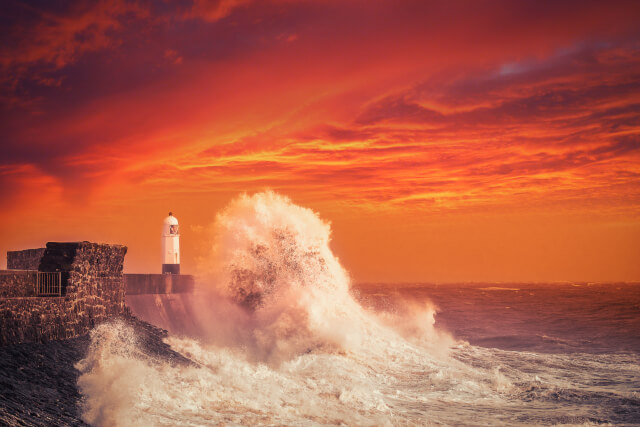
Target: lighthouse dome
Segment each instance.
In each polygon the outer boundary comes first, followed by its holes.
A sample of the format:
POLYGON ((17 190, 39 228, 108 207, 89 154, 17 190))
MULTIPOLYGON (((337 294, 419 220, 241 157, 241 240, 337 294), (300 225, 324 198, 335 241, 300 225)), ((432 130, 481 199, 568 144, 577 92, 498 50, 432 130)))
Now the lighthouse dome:
POLYGON ((175 236, 179 235, 178 220, 173 216, 170 211, 169 214, 163 221, 163 236, 175 236))
POLYGON ((170 212, 168 216, 164 219, 164 224, 167 225, 178 225, 178 220, 173 216, 171 212, 170 212))

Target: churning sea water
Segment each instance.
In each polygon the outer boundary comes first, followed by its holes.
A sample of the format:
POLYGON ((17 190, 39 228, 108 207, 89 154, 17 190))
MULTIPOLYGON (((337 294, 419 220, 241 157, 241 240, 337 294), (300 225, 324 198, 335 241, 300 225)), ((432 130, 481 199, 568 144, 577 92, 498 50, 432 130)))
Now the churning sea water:
POLYGON ((488 380, 495 373, 496 385, 503 381, 504 388, 495 387, 489 403, 475 397, 450 407, 443 401, 424 409, 430 413, 424 420, 447 424, 498 425, 559 425, 640 424, 640 284, 589 284, 585 283, 523 284, 500 284, 398 285, 366 285, 358 288, 362 302, 379 310, 397 310, 394 301, 429 300, 438 307, 435 324, 452 334, 459 344, 453 347, 450 356, 455 360, 486 374, 488 380))
POLYGON ((84 397, 83 420, 95 425, 553 425, 640 424, 640 286, 627 284, 590 285, 586 284, 403 285, 381 284, 353 286, 347 273, 329 248, 330 228, 315 213, 271 192, 240 197, 217 217, 212 244, 197 294, 174 297, 127 300, 134 313, 161 321, 170 332, 167 343, 194 364, 174 364, 145 355, 139 349, 135 333, 123 323, 104 324, 94 329, 88 354, 77 366, 82 373, 77 383, 84 397))

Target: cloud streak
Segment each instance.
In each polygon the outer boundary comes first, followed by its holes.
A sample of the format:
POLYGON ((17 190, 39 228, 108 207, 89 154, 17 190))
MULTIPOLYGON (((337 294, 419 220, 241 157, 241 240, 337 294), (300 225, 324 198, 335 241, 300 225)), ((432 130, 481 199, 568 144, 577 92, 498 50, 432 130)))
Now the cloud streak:
POLYGON ((454 214, 564 212, 636 223, 640 205, 640 58, 640 9, 635 2, 448 2, 412 1, 402 2, 274 1, 216 0, 180 4, 149 1, 105 0, 89 4, 81 2, 39 6, 19 1, 4 4, 0 54, 0 126, 3 134, 0 173, 5 221, 16 221, 26 212, 44 212, 46 204, 66 213, 80 203, 88 214, 145 201, 150 205, 166 197, 197 205, 203 195, 217 201, 241 191, 279 190, 339 218, 347 218, 346 210, 377 215, 430 215, 442 219, 454 214))

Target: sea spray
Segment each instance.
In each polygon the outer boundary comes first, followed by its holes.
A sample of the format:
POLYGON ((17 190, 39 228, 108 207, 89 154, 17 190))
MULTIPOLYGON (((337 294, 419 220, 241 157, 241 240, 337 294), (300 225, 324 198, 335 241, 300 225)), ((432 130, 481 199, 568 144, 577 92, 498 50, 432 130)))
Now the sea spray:
POLYGON ((434 328, 433 306, 405 303, 400 310, 381 312, 363 308, 351 295, 349 276, 330 249, 330 226, 311 210, 294 205, 288 198, 269 192, 239 196, 215 220, 212 249, 198 294, 193 296, 194 317, 204 326, 195 334, 171 335, 165 340, 173 349, 194 362, 191 366, 179 366, 160 361, 138 351, 134 331, 119 323, 102 324, 92 332, 92 344, 86 358, 77 365, 82 374, 78 382, 85 399, 84 419, 93 425, 257 424, 313 424, 389 425, 403 422, 424 424, 429 402, 445 399, 490 400, 501 399, 492 369, 479 370, 446 355, 449 348, 457 344, 446 334, 434 328))
POLYGON ((344 357, 330 354, 305 355, 283 363, 278 369, 250 362, 237 351, 207 346, 189 338, 172 338, 168 340, 172 347, 195 362, 191 367, 161 362, 134 350, 129 357, 121 348, 135 335, 134 330, 120 323, 107 323, 99 326, 95 335, 107 335, 109 340, 99 339, 97 346, 78 367, 83 373, 79 380, 79 387, 85 398, 83 419, 93 425, 166 425, 241 424, 245 425, 266 424, 298 424, 305 419, 307 424, 338 424, 342 422, 360 425, 372 425, 371 414, 375 414, 376 423, 388 424, 391 414, 381 394, 372 392, 370 367, 354 363, 344 363, 344 357))
POLYGON ((122 321, 115 321, 100 325, 91 331, 91 342, 86 357, 76 364, 76 368, 83 373, 78 380, 78 386, 85 398, 84 403, 83 419, 91 425, 130 425, 130 421, 136 418, 143 392, 159 385, 152 365, 143 361, 150 362, 149 358, 141 351, 134 330, 122 321))
POLYGON ((219 294, 231 299, 244 308, 251 319, 251 334, 243 344, 251 348, 251 354, 262 361, 277 362, 305 352, 319 351, 372 351, 377 339, 396 340, 397 330, 384 326, 398 326, 402 332, 444 351, 453 342, 433 328, 433 306, 412 306, 384 322, 358 304, 350 293, 350 278, 330 248, 331 229, 329 224, 310 209, 298 206, 285 197, 270 191, 250 195, 242 195, 234 200, 217 216, 213 230, 213 243, 211 253, 204 265, 206 281, 219 294))

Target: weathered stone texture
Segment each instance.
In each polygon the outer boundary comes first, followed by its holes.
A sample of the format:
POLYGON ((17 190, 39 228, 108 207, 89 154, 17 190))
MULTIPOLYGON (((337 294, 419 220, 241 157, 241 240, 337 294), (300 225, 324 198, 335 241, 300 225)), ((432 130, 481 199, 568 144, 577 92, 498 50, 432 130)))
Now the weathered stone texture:
POLYGON ((125 290, 126 295, 153 294, 188 293, 193 292, 194 286, 194 277, 190 275, 158 274, 124 274, 125 290))
POLYGON ((115 314, 121 314, 124 310, 124 295, 125 291, 123 277, 123 265, 127 247, 119 245, 105 245, 86 242, 82 242, 77 249, 69 276, 67 287, 67 294, 75 291, 78 301, 87 301, 87 309, 91 311, 93 317, 100 318, 115 314))
POLYGON ((13 297, 30 297, 35 296, 36 271, 30 270, 0 270, 0 298, 13 297))
POLYGON ((12 270, 37 270, 41 259, 45 251, 45 248, 38 248, 36 249, 30 249, 18 251, 11 251, 7 252, 7 269, 12 270))
POLYGON ((0 299, 0 345, 23 342, 44 342, 49 340, 70 338, 77 335, 82 329, 82 324, 88 320, 74 311, 72 302, 66 297, 28 297, 26 298, 16 298, 0 299))
POLYGON ((0 345, 22 342, 41 342, 58 339, 65 339, 86 333, 95 325, 111 317, 125 312, 124 297, 123 264, 127 248, 120 245, 110 245, 85 242, 73 243, 48 243, 40 264, 40 271, 62 271, 65 283, 63 297, 0 298, 0 345))

